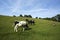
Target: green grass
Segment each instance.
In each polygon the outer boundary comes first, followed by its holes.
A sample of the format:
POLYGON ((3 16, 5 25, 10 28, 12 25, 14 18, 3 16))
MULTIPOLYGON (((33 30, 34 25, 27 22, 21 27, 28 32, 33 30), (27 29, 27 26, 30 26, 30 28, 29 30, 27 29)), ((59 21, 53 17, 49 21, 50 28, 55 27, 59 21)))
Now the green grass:
MULTIPOLYGON (((14 32, 13 28, 15 27, 12 27, 12 25, 15 19, 16 20, 25 20, 26 18, 18 17, 12 17, 4 16, 0 16, 0 40, 60 40, 60 23, 58 22, 51 21, 47 20, 38 19, 34 19, 36 23, 35 25, 29 25, 29 27, 33 29, 29 30, 27 30, 23 32, 22 30, 21 32, 22 28, 17 29, 20 31, 16 32, 18 33, 14 32), (55 24, 55 25, 54 26, 54 24, 55 24)), ((31 18, 27 18, 28 19, 33 19, 31 18)))

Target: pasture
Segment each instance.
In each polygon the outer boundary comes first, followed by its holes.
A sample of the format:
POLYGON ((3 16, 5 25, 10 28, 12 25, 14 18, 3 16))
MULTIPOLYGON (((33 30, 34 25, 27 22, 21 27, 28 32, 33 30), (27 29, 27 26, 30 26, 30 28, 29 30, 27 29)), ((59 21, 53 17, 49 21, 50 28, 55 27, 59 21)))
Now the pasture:
MULTIPOLYGON (((36 24, 35 22, 35 25, 29 25, 29 27, 33 29, 29 30, 27 30, 23 32, 22 30, 21 32, 22 28, 17 29, 20 31, 16 32, 18 33, 14 32, 14 27, 12 25, 15 19, 16 20, 20 20, 18 21, 23 20, 27 19, 25 18, 19 17, 14 17, 4 16, 0 16, 0 40, 60 40, 60 23, 58 22, 47 20, 38 19, 34 19, 32 20, 35 20, 36 24)), ((32 18, 26 18, 28 19, 32 19, 32 18)))

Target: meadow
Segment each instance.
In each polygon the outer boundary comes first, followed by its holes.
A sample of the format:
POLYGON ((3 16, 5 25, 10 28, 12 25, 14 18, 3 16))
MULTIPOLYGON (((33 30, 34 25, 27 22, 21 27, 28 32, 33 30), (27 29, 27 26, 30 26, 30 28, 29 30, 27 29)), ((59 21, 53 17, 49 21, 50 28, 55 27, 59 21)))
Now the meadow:
POLYGON ((14 27, 12 25, 14 22, 14 20, 20 20, 18 21, 25 20, 27 18, 22 17, 14 17, 4 16, 0 16, 0 40, 60 40, 60 22, 57 22, 48 20, 38 19, 32 18, 28 18, 27 19, 31 19, 35 20, 35 25, 30 25, 28 26, 32 29, 28 30, 23 31, 25 32, 21 31, 22 29, 23 28, 18 28, 19 31, 17 32, 18 33, 14 32, 14 27))

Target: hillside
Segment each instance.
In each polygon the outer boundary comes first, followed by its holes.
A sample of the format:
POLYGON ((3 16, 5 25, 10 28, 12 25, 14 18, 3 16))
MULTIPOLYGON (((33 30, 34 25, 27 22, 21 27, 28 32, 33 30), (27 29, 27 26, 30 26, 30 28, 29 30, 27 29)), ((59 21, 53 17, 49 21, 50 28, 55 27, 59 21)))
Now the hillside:
MULTIPOLYGON (((22 31, 21 32, 22 28, 17 29, 20 31, 16 32, 18 33, 14 32, 13 28, 15 27, 12 27, 12 25, 15 19, 16 20, 20 20, 18 21, 23 20, 27 19, 25 18, 19 17, 14 17, 4 16, 0 16, 0 40, 60 40, 60 23, 58 22, 46 20, 39 19, 33 19, 34 20, 35 20, 35 25, 29 25, 29 27, 33 29, 29 30, 27 30, 23 32, 22 31)), ((32 18, 26 18, 28 19, 32 19, 32 18)))

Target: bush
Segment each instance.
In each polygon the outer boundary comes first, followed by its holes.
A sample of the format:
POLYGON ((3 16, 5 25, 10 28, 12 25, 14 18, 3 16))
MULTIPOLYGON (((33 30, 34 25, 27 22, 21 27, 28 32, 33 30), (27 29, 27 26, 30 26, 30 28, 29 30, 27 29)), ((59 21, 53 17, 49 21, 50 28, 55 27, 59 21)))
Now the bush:
POLYGON ((22 13, 21 15, 20 13, 20 17, 23 17, 22 13))
POLYGON ((16 17, 14 14, 13 17, 16 17))

